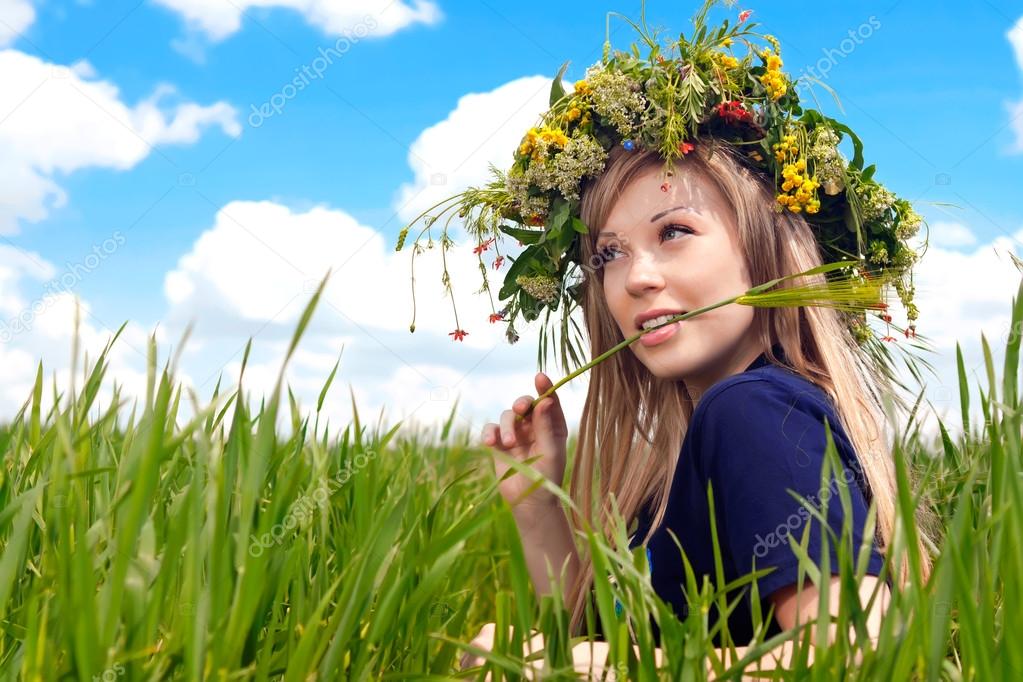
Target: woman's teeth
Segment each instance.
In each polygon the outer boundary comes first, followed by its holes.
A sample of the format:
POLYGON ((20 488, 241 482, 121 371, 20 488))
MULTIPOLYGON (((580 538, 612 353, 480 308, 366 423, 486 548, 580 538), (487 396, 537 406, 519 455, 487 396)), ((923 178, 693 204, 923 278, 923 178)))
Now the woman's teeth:
POLYGON ((650 328, 667 322, 681 313, 675 313, 677 314, 665 315, 645 321, 640 327, 645 330, 650 328))

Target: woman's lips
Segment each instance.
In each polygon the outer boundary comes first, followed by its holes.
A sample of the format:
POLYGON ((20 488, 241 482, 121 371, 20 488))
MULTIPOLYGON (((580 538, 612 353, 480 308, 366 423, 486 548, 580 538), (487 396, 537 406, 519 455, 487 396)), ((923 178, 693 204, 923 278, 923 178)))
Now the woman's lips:
POLYGON ((657 345, 667 340, 676 334, 681 327, 682 321, 678 321, 667 325, 645 334, 639 338, 639 342, 646 347, 657 345))

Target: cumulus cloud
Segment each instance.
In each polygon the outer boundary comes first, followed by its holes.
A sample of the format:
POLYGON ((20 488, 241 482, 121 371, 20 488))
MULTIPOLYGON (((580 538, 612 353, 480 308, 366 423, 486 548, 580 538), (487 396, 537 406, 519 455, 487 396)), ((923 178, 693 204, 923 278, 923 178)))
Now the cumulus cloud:
MULTIPOLYGON (((926 373, 923 393, 934 412, 924 411, 923 431, 936 438, 938 432, 935 417, 940 416, 951 434, 962 430, 959 416, 959 393, 956 363, 956 343, 960 344, 973 397, 973 419, 982 420, 975 387, 987 385, 980 335, 984 334, 990 344, 996 367, 1000 367, 1010 332, 1012 298, 1016 294, 1023 274, 1014 264, 1010 254, 1018 255, 1019 244, 1023 242, 1023 228, 1011 236, 1000 236, 989 242, 965 249, 977 241, 969 227, 961 225, 937 223, 932 226, 931 244, 914 270, 915 302, 919 309, 917 333, 927 338, 935 354, 919 353, 934 369, 934 377, 926 373), (934 239, 935 233, 946 235, 944 242, 934 239)), ((905 312, 893 293, 891 298, 893 322, 903 325, 905 312)), ((906 371, 902 376, 911 386, 915 383, 906 371)), ((900 333, 898 344, 908 343, 900 333)))
MULTIPOLYGON (((244 389, 255 400, 273 390, 291 332, 324 272, 333 273, 301 345, 286 374, 286 381, 308 410, 313 407, 334 362, 341 358, 340 374, 324 409, 334 423, 346 423, 353 413, 347 383, 363 416, 383 411, 389 424, 401 419, 408 427, 434 425, 457 405, 460 425, 477 431, 484 421, 495 420, 516 396, 531 391, 537 335, 528 327, 515 347, 505 343, 502 325, 489 325, 487 298, 471 295, 479 279, 478 263, 468 243, 458 243, 448 254, 448 269, 463 293, 458 299, 460 321, 471 333, 463 342, 454 343, 447 333, 453 326, 450 305, 440 285, 440 254, 428 251, 417 269, 417 332, 410 334, 409 253, 396 253, 377 231, 340 210, 317 207, 302 213, 272 202, 233 202, 226 205, 165 280, 165 294, 171 306, 166 318, 175 329, 194 322, 195 336, 207 344, 200 357, 190 357, 190 368, 208 394, 215 378, 223 377, 225 386, 239 381, 243 338, 259 334, 245 374, 244 389)), ((585 378, 563 391, 563 402, 578 414, 585 391, 585 378)))
MULTIPOLYGON (((165 279, 165 291, 173 318, 200 309, 215 309, 221 325, 227 318, 268 321, 288 325, 296 321, 305 303, 327 271, 334 271, 323 297, 339 328, 361 327, 376 331, 408 331, 411 314, 410 251, 395 252, 392 244, 373 228, 361 224, 344 211, 319 206, 301 213, 271 201, 232 201, 217 212, 214 225, 203 233, 165 279)), ((500 338, 500 331, 486 320, 492 310, 484 297, 470 295, 482 282, 478 261, 469 243, 458 243, 447 253, 447 268, 455 288, 462 326, 474 330, 463 343, 472 347, 489 347, 500 338)), ((440 247, 417 258, 416 274, 418 298, 416 334, 443 336, 453 328, 450 301, 442 296, 440 247)))
POLYGON ((70 66, 49 63, 37 57, 9 49, 0 52, 0 111, 7 113, 0 123, 0 172, 6 181, 0 187, 0 233, 16 233, 21 222, 38 222, 66 202, 66 194, 58 183, 58 177, 85 168, 107 168, 121 170, 132 168, 161 145, 194 143, 204 130, 214 127, 233 137, 241 133, 235 109, 225 102, 202 105, 182 100, 168 106, 165 101, 176 97, 173 86, 161 85, 147 98, 131 107, 123 101, 117 87, 108 81, 95 79, 93 66, 83 61, 70 66))
POLYGON ((349 0, 345 2, 329 0, 237 0, 230 2, 210 2, 206 0, 155 0, 161 5, 180 14, 192 30, 200 32, 213 41, 223 40, 240 29, 242 17, 253 8, 283 8, 298 12, 312 25, 331 35, 344 35, 362 25, 371 35, 386 36, 416 23, 433 24, 440 20, 441 12, 436 3, 426 0, 414 0, 410 3, 400 0, 349 0))
MULTIPOLYGON (((38 365, 41 361, 48 385, 54 375, 62 391, 70 385, 70 352, 75 331, 76 299, 73 286, 74 268, 59 268, 36 253, 0 244, 0 365, 3 369, 3 380, 0 384, 0 413, 5 419, 13 416, 30 396, 38 365)), ((145 361, 148 334, 138 324, 130 323, 112 348, 109 358, 108 380, 99 396, 102 403, 110 404, 114 382, 122 389, 122 398, 129 400, 144 398, 146 388, 145 361)), ((122 320, 108 326, 96 317, 87 301, 78 301, 80 321, 78 331, 81 354, 94 361, 109 341, 122 320)), ((180 377, 186 386, 192 383, 187 374, 180 377)), ((52 399, 51 391, 44 391, 44 400, 52 399)), ((165 340, 163 332, 157 331, 157 340, 165 340)), ((83 385, 80 374, 77 386, 83 385)))
POLYGON ((548 104, 551 77, 534 76, 517 79, 484 93, 472 93, 462 96, 446 119, 424 130, 410 147, 408 158, 415 180, 400 187, 396 201, 399 217, 408 220, 442 199, 471 185, 482 185, 491 179, 487 165, 492 164, 502 170, 510 165, 512 152, 528 128, 534 125, 548 104))
POLYGON ((970 246, 976 243, 977 238, 968 227, 959 223, 954 223, 940 221, 930 225, 930 244, 938 246, 952 248, 970 246))
POLYGON ((35 20, 35 12, 30 0, 0 0, 0 48, 13 43, 25 29, 29 27, 35 20))
MULTIPOLYGON (((225 381, 237 381, 245 336, 259 336, 246 370, 246 389, 255 395, 273 388, 290 332, 319 281, 329 269, 333 274, 301 347, 313 355, 295 358, 286 379, 307 406, 312 405, 343 345, 344 349, 338 384, 349 383, 362 412, 385 409, 393 418, 430 425, 450 412, 457 399, 463 423, 477 427, 498 417, 516 396, 533 391, 538 336, 535 326, 517 324, 521 339, 515 346, 506 343, 503 324, 489 324, 491 305, 487 296, 474 294, 483 284, 479 260, 464 234, 451 234, 456 244, 446 255, 461 327, 470 333, 461 343, 448 336, 455 327, 451 304, 441 283, 442 263, 439 245, 416 256, 416 332, 411 334, 411 235, 404 251, 394 252, 394 238, 358 221, 342 209, 322 206, 302 211, 274 201, 238 201, 227 203, 165 279, 164 288, 169 307, 165 319, 173 329, 194 321, 194 337, 206 344, 201 356, 189 360, 207 364, 193 375, 208 388, 222 373, 225 381)), ((410 219, 414 207, 489 180, 488 163, 506 167, 509 150, 546 107, 550 77, 516 79, 491 91, 463 96, 445 120, 423 131, 412 145, 410 158, 415 180, 397 190, 395 210, 410 219)), ((585 393, 585 376, 559 392, 576 419, 585 393)), ((335 418, 352 412, 347 390, 333 390, 327 404, 335 418)), ((508 260, 501 271, 493 270, 494 249, 483 254, 493 288, 499 288, 508 260)), ((562 374, 553 365, 547 370, 555 380, 562 374)))

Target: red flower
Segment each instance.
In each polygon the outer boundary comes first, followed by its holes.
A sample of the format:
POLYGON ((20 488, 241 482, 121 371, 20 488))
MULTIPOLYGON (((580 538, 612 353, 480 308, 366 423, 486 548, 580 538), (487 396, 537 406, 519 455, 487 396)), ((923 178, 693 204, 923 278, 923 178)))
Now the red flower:
POLYGON ((892 319, 891 315, 886 313, 881 315, 881 319, 887 323, 890 323, 892 319))
POLYGON ((489 316, 490 323, 494 323, 503 320, 503 313, 494 313, 489 316))
POLYGON ((897 341, 897 339, 891 336, 884 336, 881 340, 884 342, 893 342, 897 341))
POLYGON ((915 329, 915 325, 911 325, 903 332, 907 338, 916 338, 915 329))
POLYGON ((752 122, 752 114, 743 105, 740 101, 734 100, 727 102, 722 102, 717 106, 718 115, 722 118, 733 123, 748 122, 752 122))
POLYGON ((683 142, 679 144, 679 150, 684 156, 690 152, 695 148, 694 144, 687 142, 683 142))
POLYGON ((739 23, 745 22, 750 16, 754 12, 751 10, 743 10, 738 16, 739 23))
POLYGON ((454 337, 454 340, 461 341, 464 337, 468 335, 468 332, 460 329, 457 329, 452 332, 448 334, 454 337))
POLYGON ((503 263, 504 259, 504 257, 503 256, 499 256, 494 260, 493 267, 495 270, 500 268, 503 263))
POLYGON ((491 238, 480 244, 473 249, 473 253, 477 255, 487 250, 490 245, 494 242, 495 238, 491 238))

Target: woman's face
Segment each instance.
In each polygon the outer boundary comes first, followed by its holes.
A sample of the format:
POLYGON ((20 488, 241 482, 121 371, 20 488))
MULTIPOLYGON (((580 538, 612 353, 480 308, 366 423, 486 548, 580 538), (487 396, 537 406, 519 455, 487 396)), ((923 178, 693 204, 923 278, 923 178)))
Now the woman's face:
MULTIPOLYGON (((636 319, 660 311, 676 314, 690 311, 745 292, 752 286, 738 240, 734 211, 716 185, 694 173, 678 168, 663 191, 660 165, 638 176, 628 185, 612 210, 596 242, 597 253, 604 253, 603 289, 608 306, 625 338, 641 331, 636 319)), ((695 402, 718 380, 744 370, 762 352, 751 333, 754 310, 749 306, 730 304, 650 333, 633 343, 630 348, 649 371, 659 378, 685 382, 695 402)))

